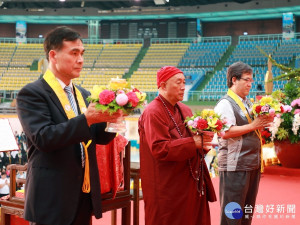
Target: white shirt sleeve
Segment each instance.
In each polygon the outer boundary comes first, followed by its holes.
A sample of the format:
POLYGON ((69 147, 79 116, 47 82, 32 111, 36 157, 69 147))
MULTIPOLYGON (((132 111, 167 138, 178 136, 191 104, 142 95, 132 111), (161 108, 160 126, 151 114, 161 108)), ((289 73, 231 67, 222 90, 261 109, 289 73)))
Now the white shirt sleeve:
POLYGON ((227 99, 223 99, 215 106, 214 111, 221 116, 221 119, 226 119, 227 121, 227 127, 223 130, 225 131, 229 130, 230 127, 236 125, 236 119, 234 115, 233 109, 231 104, 227 99))

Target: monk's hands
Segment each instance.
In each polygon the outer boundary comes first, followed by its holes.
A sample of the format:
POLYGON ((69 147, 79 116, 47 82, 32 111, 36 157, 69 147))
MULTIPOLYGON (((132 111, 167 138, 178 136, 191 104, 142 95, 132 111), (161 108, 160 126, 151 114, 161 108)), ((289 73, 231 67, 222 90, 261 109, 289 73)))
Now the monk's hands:
POLYGON ((118 110, 117 112, 110 114, 109 112, 100 110, 95 108, 96 103, 90 103, 87 109, 84 113, 85 116, 87 121, 88 126, 91 126, 92 124, 104 122, 109 122, 113 123, 120 122, 123 120, 123 116, 125 116, 121 110, 118 110))
POLYGON ((211 144, 211 143, 213 139, 213 133, 204 133, 202 136, 198 135, 193 136, 193 138, 195 142, 196 148, 197 148, 201 149, 202 147, 202 141, 203 143, 203 150, 208 152, 210 149, 212 145, 211 144))
POLYGON ((262 129, 266 127, 269 127, 271 122, 273 122, 274 118, 274 116, 270 115, 261 115, 257 117, 251 122, 253 123, 251 123, 253 130, 262 129))

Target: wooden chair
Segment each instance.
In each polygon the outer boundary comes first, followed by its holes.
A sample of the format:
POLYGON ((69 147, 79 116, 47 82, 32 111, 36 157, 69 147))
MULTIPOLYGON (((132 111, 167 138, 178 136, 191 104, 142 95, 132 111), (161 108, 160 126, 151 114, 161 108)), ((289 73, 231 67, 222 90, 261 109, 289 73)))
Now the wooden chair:
POLYGON ((26 165, 22 165, 10 164, 12 165, 8 165, 7 169, 10 169, 10 187, 9 198, 7 199, 2 199, 0 200, 1 208, 1 225, 10 225, 10 223, 11 215, 15 215, 20 217, 23 218, 24 210, 24 197, 16 196, 16 190, 17 186, 22 186, 20 185, 25 184, 26 180, 24 179, 17 179, 16 177, 16 173, 18 170, 21 171, 27 171, 27 163, 26 165))
MULTIPOLYGON (((114 210, 122 208, 122 225, 130 225, 131 207, 130 182, 130 141, 125 148, 125 157, 123 158, 124 174, 124 190, 117 192, 116 197, 112 199, 113 193, 108 193, 102 194, 102 202, 103 212, 112 210, 112 225, 116 225, 116 211, 114 210)), ((27 171, 27 165, 20 165, 12 164, 7 167, 10 171, 10 194, 9 198, 5 199, 0 199, 1 209, 1 225, 11 225, 11 216, 15 215, 21 218, 24 218, 24 197, 18 197, 16 194, 16 187, 25 184, 26 179, 16 179, 16 171, 27 171)))

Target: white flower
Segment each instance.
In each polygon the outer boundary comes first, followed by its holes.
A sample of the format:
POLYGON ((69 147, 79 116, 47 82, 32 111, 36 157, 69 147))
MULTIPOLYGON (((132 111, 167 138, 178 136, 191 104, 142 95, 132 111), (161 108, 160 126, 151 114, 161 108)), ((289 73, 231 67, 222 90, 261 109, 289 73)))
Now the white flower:
POLYGON ((292 130, 295 135, 297 135, 298 129, 299 131, 300 121, 300 114, 295 114, 294 117, 293 121, 293 125, 292 130))
POLYGON ((274 117, 274 119, 271 126, 269 128, 270 133, 271 131, 272 137, 271 135, 271 140, 274 141, 275 136, 278 131, 280 125, 284 120, 279 117, 274 117))

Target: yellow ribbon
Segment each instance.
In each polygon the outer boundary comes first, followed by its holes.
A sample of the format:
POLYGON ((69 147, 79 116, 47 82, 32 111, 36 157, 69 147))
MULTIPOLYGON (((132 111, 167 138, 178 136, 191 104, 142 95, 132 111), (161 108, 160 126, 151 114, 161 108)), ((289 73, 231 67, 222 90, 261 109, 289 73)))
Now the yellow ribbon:
POLYGON ((82 187, 82 191, 85 193, 90 193, 90 184, 89 167, 88 152, 87 150, 92 141, 93 140, 89 140, 87 144, 85 146, 85 144, 83 141, 82 144, 84 148, 86 159, 85 168, 84 179, 82 187))
MULTIPOLYGON (((245 105, 243 103, 237 95, 238 94, 234 93, 231 89, 228 89, 227 95, 231 97, 238 105, 245 115, 249 123, 249 125, 252 121, 252 120, 249 115, 247 110, 246 109, 245 105)), ((261 144, 261 148, 262 148, 262 139, 261 134, 259 130, 255 130, 255 132, 257 135, 259 139, 261 144)), ((263 158, 263 154, 262 149, 261 150, 261 172, 265 171, 264 170, 263 158)))
MULTIPOLYGON (((59 100, 68 118, 69 119, 70 119, 76 116, 72 108, 65 92, 60 84, 54 75, 50 70, 47 70, 43 76, 44 79, 49 85, 55 93, 59 100)), ((89 162, 88 153, 87 149, 91 142, 91 140, 89 140, 86 146, 84 142, 80 142, 84 148, 85 156, 85 166, 84 179, 82 187, 82 191, 86 193, 90 193, 90 183, 89 162)), ((85 102, 81 93, 74 85, 74 88, 78 102, 80 109, 82 113, 86 111, 86 107, 85 102)))

